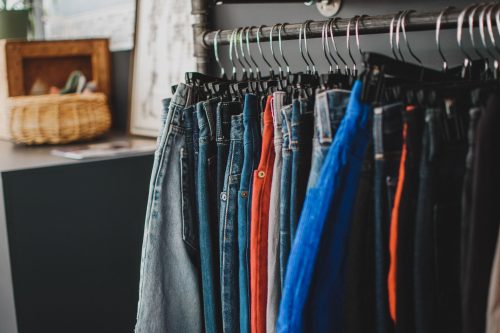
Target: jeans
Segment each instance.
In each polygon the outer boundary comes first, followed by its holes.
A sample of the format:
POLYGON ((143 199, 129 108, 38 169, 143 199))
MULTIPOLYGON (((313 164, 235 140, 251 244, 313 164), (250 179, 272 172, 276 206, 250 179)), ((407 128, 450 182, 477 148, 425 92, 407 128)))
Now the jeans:
POLYGON ((371 114, 370 106, 361 102, 362 83, 357 80, 352 91, 346 115, 342 121, 336 136, 323 165, 317 186, 308 191, 298 228, 296 238, 290 256, 278 321, 278 332, 342 332, 344 273, 347 239, 349 232, 360 174, 365 152, 370 139, 369 123, 371 114))
POLYGON ((267 333, 276 333, 276 324, 281 296, 280 259, 279 243, 280 231, 279 217, 280 203, 280 186, 282 166, 282 160, 281 149, 283 140, 281 126, 281 112, 285 96, 285 92, 275 92, 273 96, 272 113, 274 129, 274 145, 275 155, 271 188, 270 195, 268 238, 268 270, 267 282, 268 286, 267 301, 266 329, 267 333))
POLYGON ((216 109, 219 101, 217 98, 198 103, 196 112, 198 121, 199 133, 199 150, 197 174, 197 190, 199 225, 199 233, 201 268, 204 310, 205 331, 208 333, 215 333, 219 331, 221 317, 220 312, 219 270, 214 268, 219 266, 218 243, 217 202, 217 197, 213 195, 216 190, 216 176, 217 168, 216 163, 217 157, 215 116, 216 118, 216 109))
POLYGON ((180 84, 170 104, 164 130, 155 154, 155 167, 152 175, 144 235, 141 263, 138 312, 135 333, 170 332, 203 332, 202 294, 199 281, 200 277, 198 266, 198 228, 193 195, 194 191, 193 134, 193 107, 185 108, 190 102, 191 89, 187 86, 180 84))
POLYGON ((250 247, 250 287, 251 295, 250 299, 251 303, 251 331, 254 333, 266 333, 267 293, 267 268, 269 212, 274 161, 274 135, 273 120, 271 108, 272 100, 272 96, 269 96, 263 114, 263 123, 262 152, 257 170, 254 171, 253 179, 252 200, 250 247))
POLYGON ((238 198, 238 236, 239 258, 239 285, 240 307, 240 332, 245 333, 249 332, 250 328, 250 296, 249 285, 250 281, 249 276, 249 259, 251 208, 251 188, 253 171, 257 168, 260 156, 261 144, 261 136, 259 122, 259 104, 257 96, 250 94, 246 94, 245 98, 243 111, 244 133, 244 155, 241 179, 238 198))
MULTIPOLYGON (((219 198, 224 186, 225 176, 230 144, 231 116, 241 114, 241 102, 219 102, 216 113, 216 133, 217 155, 217 198, 219 198)), ((220 212, 220 204, 217 211, 220 212)))
POLYGON ((350 91, 337 89, 326 91, 317 94, 315 101, 315 115, 314 119, 315 123, 313 145, 311 168, 307 186, 308 189, 314 187, 318 179, 320 171, 329 148, 331 145, 341 121, 345 113, 350 96, 350 91))
POLYGON ((303 99, 293 101, 291 121, 290 146, 292 153, 291 181, 290 190, 290 231, 291 245, 293 243, 300 214, 304 200, 307 188, 307 182, 309 175, 311 166, 312 144, 314 128, 314 115, 312 111, 312 107, 313 103, 303 99))
POLYGON ((223 329, 223 333, 238 333, 240 324, 239 317, 239 271, 237 223, 238 221, 238 194, 243 164, 243 115, 231 115, 230 143, 228 154, 228 161, 226 165, 223 190, 220 195, 220 217, 219 221, 220 229, 220 256, 222 309, 223 329))
POLYGON ((374 199, 375 229, 374 233, 375 259, 375 297, 376 305, 375 309, 376 333, 392 333, 393 327, 389 313, 388 290, 387 284, 389 264, 389 229, 395 190, 398 174, 402 143, 402 119, 403 105, 399 102, 374 109, 373 133, 374 143, 375 170, 374 189, 374 199))
POLYGON ((375 300, 374 261, 375 257, 373 252, 374 244, 374 171, 373 148, 371 144, 366 151, 360 178, 352 221, 350 234, 348 239, 348 243, 345 273, 345 312, 344 333, 371 333, 375 332, 375 300))
POLYGON ((396 265, 396 294, 397 298, 396 307, 397 318, 395 328, 395 332, 408 333, 415 332, 415 311, 414 286, 414 250, 415 228, 415 217, 417 213, 417 196, 419 184, 418 179, 419 160, 421 153, 421 142, 424 116, 421 109, 418 109, 413 106, 407 106, 404 115, 404 176, 400 174, 398 182, 398 187, 401 191, 401 196, 398 207, 394 206, 393 217, 397 224, 397 257, 395 261, 390 263, 396 265))
POLYGON ((438 332, 437 325, 437 286, 435 278, 436 272, 434 253, 436 252, 436 236, 434 232, 433 213, 434 192, 432 190, 436 181, 436 163, 437 155, 436 144, 438 139, 438 135, 436 121, 439 109, 427 109, 425 117, 425 126, 422 138, 422 154, 420 160, 420 173, 418 196, 418 203, 415 227, 414 262, 415 286, 414 290, 415 300, 415 331, 418 333, 427 333, 438 332))
POLYGON ((282 144, 282 148, 281 152, 282 156, 282 170, 280 184, 280 213, 279 218, 280 232, 280 236, 279 240, 280 244, 280 267, 281 285, 283 289, 288 258, 291 246, 290 235, 290 204, 291 174, 292 158, 290 146, 291 115, 292 109, 292 105, 288 105, 281 110, 282 144))

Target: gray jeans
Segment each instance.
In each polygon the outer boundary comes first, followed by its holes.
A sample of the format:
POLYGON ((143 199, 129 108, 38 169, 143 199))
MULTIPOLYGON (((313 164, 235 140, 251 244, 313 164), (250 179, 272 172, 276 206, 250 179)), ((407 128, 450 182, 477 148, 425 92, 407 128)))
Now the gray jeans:
POLYGON ((203 331, 203 320, 200 283, 200 273, 197 265, 199 254, 198 229, 195 206, 193 144, 192 139, 194 108, 189 107, 191 88, 181 83, 170 103, 168 114, 158 142, 152 174, 144 234, 141 263, 138 312, 135 333, 186 332, 194 333, 203 331))

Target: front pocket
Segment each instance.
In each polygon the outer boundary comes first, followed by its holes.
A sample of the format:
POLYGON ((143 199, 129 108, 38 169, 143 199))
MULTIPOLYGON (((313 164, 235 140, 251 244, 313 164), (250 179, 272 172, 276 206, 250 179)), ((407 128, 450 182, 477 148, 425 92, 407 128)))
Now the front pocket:
POLYGON ((193 182, 194 178, 190 173, 189 156, 185 148, 181 148, 180 155, 180 170, 181 204, 182 226, 182 236, 185 243, 193 249, 197 251, 199 247, 198 236, 198 230, 196 225, 193 200, 194 190, 193 182))

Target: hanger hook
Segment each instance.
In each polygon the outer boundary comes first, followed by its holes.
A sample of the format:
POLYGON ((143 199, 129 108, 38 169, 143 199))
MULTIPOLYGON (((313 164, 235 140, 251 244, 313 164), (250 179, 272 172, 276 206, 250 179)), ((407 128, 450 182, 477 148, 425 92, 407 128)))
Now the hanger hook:
POLYGON ((407 10, 404 10, 398 17, 396 27, 396 47, 399 54, 403 62, 406 62, 406 60, 404 57, 404 56, 400 47, 400 38, 401 24, 403 16, 406 14, 407 10))
POLYGON ((333 65, 329 55, 330 51, 328 43, 328 37, 327 26, 329 22, 330 21, 325 21, 322 27, 322 35, 321 39, 322 45, 322 49, 329 66, 329 70, 328 73, 332 73, 333 71, 333 65))
POLYGON ((497 52, 500 53, 500 49, 498 48, 494 34, 493 27, 492 14, 494 9, 496 8, 497 10, 496 14, 499 14, 499 10, 500 8, 498 4, 492 4, 492 5, 486 15, 487 17, 487 21, 486 19, 488 34, 489 35, 491 44, 492 44, 497 52))
POLYGON ((348 52, 349 57, 351 60, 353 64, 352 71, 352 76, 356 76, 357 74, 357 68, 356 63, 352 55, 350 45, 350 40, 351 22, 352 24, 353 20, 356 20, 360 17, 357 15, 356 15, 349 20, 346 31, 346 44, 348 52))
POLYGON ((260 38, 261 32, 263 27, 265 27, 266 26, 262 25, 257 29, 257 34, 256 36, 257 40, 257 44, 259 52, 262 58, 266 64, 269 68, 269 73, 271 77, 274 77, 274 71, 271 64, 270 63, 265 57, 261 47, 260 38))
POLYGON ((442 19, 446 12, 450 10, 455 8, 456 7, 449 6, 444 9, 439 15, 436 21, 436 29, 435 38, 438 51, 441 58, 443 62, 442 67, 445 72, 448 70, 448 63, 445 57, 441 47, 440 38, 440 31, 442 19))
POLYGON ((348 73, 348 66, 346 62, 342 56, 340 54, 336 46, 335 40, 334 37, 334 29, 333 27, 337 28, 336 22, 340 19, 338 18, 334 18, 329 25, 329 27, 330 35, 333 47, 337 56, 340 60, 344 66, 346 73, 348 73))
POLYGON ((394 47, 395 43, 394 42, 394 24, 396 20, 396 17, 400 16, 402 12, 403 11, 399 11, 398 13, 393 16, 391 22, 390 21, 389 39, 391 50, 395 59, 399 61, 399 57, 398 57, 394 47))
POLYGON ((237 70, 235 62, 234 63, 233 52, 234 36, 236 32, 236 30, 232 30, 230 37, 229 44, 229 58, 232 65, 232 75, 231 73, 232 80, 236 80, 237 76, 237 70))
POLYGON ((285 30, 285 26, 289 23, 283 23, 282 25, 281 23, 278 29, 278 43, 281 56, 286 66, 286 72, 288 77, 290 74, 291 73, 289 64, 284 55, 283 49, 282 46, 282 37, 281 33, 285 30))
POLYGON ((462 77, 463 76, 465 75, 465 71, 471 64, 471 57, 465 49, 463 44, 462 41, 462 33, 463 33, 462 29, 465 17, 465 16, 469 11, 469 10, 475 6, 475 4, 473 4, 468 6, 459 14, 457 22, 457 42, 462 52, 465 57, 464 60, 462 77))
POLYGON ((280 23, 276 23, 278 24, 273 25, 270 31, 270 35, 269 39, 271 52, 273 57, 275 61, 278 65, 278 69, 281 77, 283 72, 281 64, 278 60, 274 51, 273 44, 273 36, 274 30, 278 25, 279 27, 280 23))
POLYGON ((302 58, 306 64, 306 74, 310 74, 310 65, 307 59, 304 54, 303 50, 302 41, 302 34, 305 26, 305 22, 301 24, 299 30, 299 50, 302 58))
POLYGON ((305 22, 304 37, 304 43, 307 56, 312 65, 312 70, 313 74, 315 74, 317 73, 316 68, 316 66, 309 51, 307 41, 307 30, 311 31, 310 30, 310 25, 313 21, 311 20, 309 20, 305 22))
POLYGON ((242 58, 244 62, 248 67, 249 79, 253 79, 254 77, 253 69, 252 66, 246 57, 246 55, 244 49, 244 42, 243 37, 245 33, 245 31, 249 29, 248 27, 245 27, 241 29, 239 36, 239 42, 242 58))
MULTIPOLYGON (((491 13, 491 12, 496 5, 491 3, 485 5, 479 14, 479 28, 481 40, 483 46, 487 53, 489 57, 487 57, 488 61, 488 66, 489 64, 489 58, 493 59, 493 61, 495 72, 498 67, 498 62, 494 53, 488 46, 485 29, 485 22, 486 20, 486 25, 488 25, 488 16, 487 13, 491 13)), ((497 46, 493 44, 494 48, 495 47, 497 46)), ((491 18, 490 14, 489 18, 491 18)), ((490 24, 491 26, 491 21, 490 24)))
POLYGON ((479 58, 484 61, 485 67, 485 72, 489 71, 489 66, 488 59, 486 58, 480 53, 475 41, 474 34, 474 22, 477 10, 482 7, 486 5, 485 3, 481 3, 474 6, 468 16, 469 32, 469 34, 474 51, 479 58))
POLYGON ((217 30, 214 37, 214 52, 215 58, 217 63, 220 68, 220 77, 224 78, 225 76, 225 70, 220 61, 219 55, 218 52, 218 41, 221 30, 217 30))
POLYGON ((255 28, 255 26, 252 26, 247 28, 245 38, 246 47, 250 60, 255 67, 256 78, 259 79, 261 78, 260 70, 258 65, 252 55, 250 46, 249 37, 250 32, 255 28))
POLYGON ((406 20, 409 14, 413 13, 416 11, 414 10, 407 10, 405 14, 404 14, 401 22, 401 26, 404 40, 405 40, 405 44, 410 54, 413 58, 415 60, 421 65, 422 65, 422 63, 420 59, 419 59, 413 51, 410 45, 409 41, 407 37, 406 30, 406 20))
POLYGON ((368 15, 360 15, 357 19, 355 25, 355 37, 356 43, 359 53, 360 58, 363 60, 363 56, 364 52, 362 50, 360 46, 359 27, 359 23, 363 24, 363 22, 362 22, 364 18, 368 17, 368 15))

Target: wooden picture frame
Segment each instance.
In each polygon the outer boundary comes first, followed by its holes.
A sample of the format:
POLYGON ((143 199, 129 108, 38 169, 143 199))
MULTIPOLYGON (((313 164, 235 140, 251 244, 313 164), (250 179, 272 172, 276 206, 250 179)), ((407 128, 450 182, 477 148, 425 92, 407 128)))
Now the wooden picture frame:
POLYGON ((171 86, 184 81, 184 73, 188 71, 194 71, 196 67, 192 34, 191 2, 174 0, 142 0, 136 2, 136 18, 133 54, 131 64, 131 76, 129 99, 129 116, 128 122, 129 134, 150 137, 157 137, 161 124, 162 100, 171 96, 171 86))

